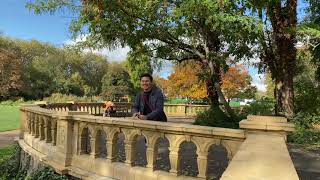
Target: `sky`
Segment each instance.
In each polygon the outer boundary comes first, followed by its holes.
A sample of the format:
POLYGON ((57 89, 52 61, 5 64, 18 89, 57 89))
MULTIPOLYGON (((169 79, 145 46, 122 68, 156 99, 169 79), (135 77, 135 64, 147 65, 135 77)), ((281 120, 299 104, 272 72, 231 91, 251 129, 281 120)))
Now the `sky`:
MULTIPOLYGON (((25 7, 26 3, 32 0, 0 0, 0 34, 14 38, 28 40, 35 39, 42 42, 46 42, 54 45, 58 47, 62 47, 66 44, 71 44, 74 42, 71 37, 71 35, 68 28, 71 21, 74 17, 62 13, 53 15, 47 14, 36 15, 31 11, 25 7)), ((109 61, 121 61, 125 60, 127 54, 130 48, 126 47, 125 48, 121 48, 111 51, 107 49, 104 49, 97 51, 101 54, 106 56, 109 61)), ((263 73, 259 75, 257 69, 249 66, 249 72, 253 79, 253 84, 257 86, 259 90, 265 91, 266 88, 263 82, 264 77, 263 73)), ((161 71, 156 73, 156 74, 161 76, 165 78, 171 74, 172 68, 172 63, 165 63, 161 71)), ((304 15, 302 9, 298 9, 298 16, 300 20, 304 15)), ((301 6, 302 0, 298 1, 300 7, 304 8, 304 5, 301 6)))

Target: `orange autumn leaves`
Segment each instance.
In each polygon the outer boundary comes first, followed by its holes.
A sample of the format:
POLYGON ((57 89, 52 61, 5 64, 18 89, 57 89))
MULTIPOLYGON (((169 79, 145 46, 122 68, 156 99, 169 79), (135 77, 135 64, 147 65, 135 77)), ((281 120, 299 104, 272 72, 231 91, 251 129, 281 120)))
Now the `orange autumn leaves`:
MULTIPOLYGON (((198 73, 202 71, 201 66, 193 62, 192 63, 184 63, 173 66, 173 72, 168 78, 168 80, 161 78, 156 78, 156 82, 163 90, 165 95, 170 98, 183 97, 188 97, 194 99, 202 99, 207 97, 207 94, 205 82, 199 80, 198 73)), ((243 91, 246 87, 250 85, 250 81, 251 79, 247 71, 243 65, 238 65, 234 67, 230 67, 228 71, 222 75, 222 83, 223 83, 221 87, 227 99, 235 98, 239 92, 243 91)))

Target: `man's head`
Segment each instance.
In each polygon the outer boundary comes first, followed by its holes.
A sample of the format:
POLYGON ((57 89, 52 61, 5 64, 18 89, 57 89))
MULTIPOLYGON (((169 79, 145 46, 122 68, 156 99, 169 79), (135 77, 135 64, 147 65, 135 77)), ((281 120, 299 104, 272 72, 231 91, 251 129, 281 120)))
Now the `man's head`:
POLYGON ((140 77, 141 89, 142 87, 143 91, 150 91, 152 87, 152 85, 153 77, 148 73, 144 73, 146 74, 142 74, 140 77))

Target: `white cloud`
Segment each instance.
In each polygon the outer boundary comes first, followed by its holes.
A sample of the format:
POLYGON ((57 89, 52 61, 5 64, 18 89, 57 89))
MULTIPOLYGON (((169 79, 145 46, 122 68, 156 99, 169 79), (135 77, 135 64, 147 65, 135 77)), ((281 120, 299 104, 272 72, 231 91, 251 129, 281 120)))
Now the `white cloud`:
POLYGON ((256 86, 259 91, 267 92, 266 91, 266 84, 264 83, 265 75, 266 74, 255 74, 251 75, 252 77, 252 84, 256 86))
MULTIPOLYGON (((115 49, 110 50, 109 48, 95 49, 88 49, 90 48, 83 49, 83 52, 90 52, 101 55, 106 57, 109 62, 119 62, 124 61, 127 57, 127 55, 130 50, 131 49, 127 46, 123 47, 119 47, 115 49)), ((70 46, 74 45, 78 42, 85 41, 87 36, 85 35, 77 37, 75 40, 66 40, 64 43, 64 45, 70 45, 70 46)))

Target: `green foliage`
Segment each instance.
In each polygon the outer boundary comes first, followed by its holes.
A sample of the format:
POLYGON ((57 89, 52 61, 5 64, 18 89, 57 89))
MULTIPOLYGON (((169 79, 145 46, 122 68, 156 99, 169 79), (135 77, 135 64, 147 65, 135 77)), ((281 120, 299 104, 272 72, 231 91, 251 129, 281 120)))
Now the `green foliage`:
POLYGON ((19 180, 23 179, 30 180, 67 180, 66 176, 55 173, 53 169, 48 167, 41 167, 39 168, 35 171, 28 175, 28 171, 31 167, 30 168, 31 157, 27 154, 23 162, 19 160, 21 160, 21 148, 17 145, 13 145, 5 148, 0 149, 0 179, 3 180, 19 180))
POLYGON ((123 65, 121 64, 113 63, 115 64, 111 64, 109 70, 102 80, 102 93, 101 93, 104 98, 107 99, 114 101, 118 101, 121 97, 128 95, 132 95, 133 93, 133 86, 130 80, 130 76, 123 65))
POLYGON ((213 107, 208 110, 201 112, 198 113, 196 119, 194 123, 195 125, 210 126, 214 127, 233 128, 239 128, 239 120, 241 119, 231 119, 227 116, 225 114, 219 107, 213 107))
POLYGON ((69 101, 82 102, 100 102, 102 101, 102 97, 96 96, 85 97, 81 97, 70 94, 69 95, 58 93, 54 93, 49 97, 47 97, 42 100, 49 102, 50 103, 64 103, 69 101))
POLYGON ((131 81, 135 90, 140 90, 140 75, 144 74, 142 73, 147 73, 151 74, 153 73, 153 69, 151 65, 151 59, 149 55, 147 55, 147 52, 142 50, 141 48, 135 48, 135 49, 130 51, 127 58, 126 63, 127 68, 130 75, 131 81))
POLYGON ((313 129, 313 125, 316 124, 320 124, 320 113, 316 113, 300 112, 295 115, 295 116, 289 121, 295 124, 296 129, 297 130, 292 133, 290 133, 288 137, 288 141, 293 143, 302 144, 309 146, 315 146, 319 148, 320 146, 320 131, 315 129, 313 129))
POLYGON ((44 167, 40 168, 33 172, 30 176, 31 177, 27 177, 27 179, 34 180, 68 180, 68 178, 66 176, 57 174, 52 168, 48 167, 44 167))
POLYGON ((320 112, 320 90, 319 85, 320 83, 316 80, 315 76, 317 67, 312 63, 312 55, 310 51, 306 50, 300 50, 299 52, 298 50, 297 63, 297 74, 294 80, 295 98, 295 111, 296 113, 303 112, 307 112, 311 113, 320 112))
POLYGON ((2 59, 10 60, 10 68, 5 68, 6 72, 2 69, 7 66, 7 61, 1 60, 0 67, 1 76, 0 81, 0 100, 13 99, 17 97, 22 97, 25 99, 41 99, 55 93, 74 94, 79 96, 88 95, 86 96, 99 95, 101 92, 101 79, 106 73, 108 65, 107 61, 104 57, 90 53, 81 53, 69 48, 58 48, 52 45, 33 40, 29 41, 11 39, 0 36, 0 55, 2 59))
POLYGON ((243 107, 242 113, 246 115, 273 115, 274 113, 274 101, 271 100, 267 98, 254 102, 250 103, 251 104, 243 107))
POLYGON ((29 169, 30 157, 28 157, 25 163, 25 164, 20 167, 20 153, 21 149, 19 146, 15 145, 16 146, 10 146, 9 149, 7 149, 3 150, 8 152, 8 153, 0 162, 0 179, 3 180, 18 180, 26 178, 28 167, 29 169))

